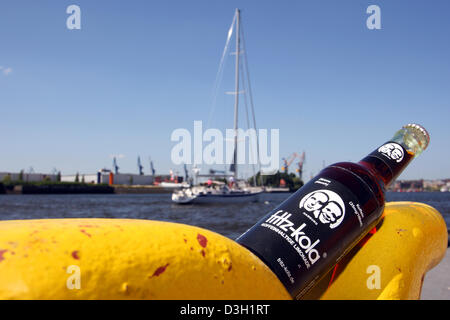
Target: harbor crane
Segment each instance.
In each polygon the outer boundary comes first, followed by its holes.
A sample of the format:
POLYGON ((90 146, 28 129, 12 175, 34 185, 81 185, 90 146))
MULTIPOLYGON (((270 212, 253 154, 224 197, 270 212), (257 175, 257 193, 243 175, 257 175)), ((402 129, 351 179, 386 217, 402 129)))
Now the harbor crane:
POLYGON ((295 152, 292 154, 287 158, 282 158, 282 159, 284 163, 282 167, 282 171, 287 174, 288 172, 289 167, 295 158, 298 157, 298 154, 295 152))
POLYGON ((119 173, 119 166, 118 168, 116 157, 114 157, 113 160, 113 168, 116 175, 119 173))
POLYGON ((154 179, 155 174, 155 170, 153 164, 153 162, 149 156, 150 166, 151 173, 154 179))
POLYGON ((141 165, 140 156, 138 156, 137 162, 139 175, 144 175, 143 170, 143 166, 141 165))
POLYGON ((305 152, 303 151, 301 155, 299 157, 299 162, 297 163, 298 167, 296 170, 296 171, 299 175, 300 180, 302 179, 303 167, 305 160, 305 152))

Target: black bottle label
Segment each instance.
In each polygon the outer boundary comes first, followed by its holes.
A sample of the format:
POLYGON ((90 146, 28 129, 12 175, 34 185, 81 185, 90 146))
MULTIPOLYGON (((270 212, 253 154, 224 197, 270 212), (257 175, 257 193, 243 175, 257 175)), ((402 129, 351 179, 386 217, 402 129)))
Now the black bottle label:
POLYGON ((409 154, 406 150, 402 145, 392 141, 389 141, 367 156, 377 158, 388 166, 393 176, 396 177, 402 171, 412 158, 412 154, 409 154))
MULTIPOLYGON (((332 179, 319 175, 304 186, 235 241, 251 250, 263 260, 277 276, 294 298, 300 297, 310 289, 316 281, 343 257, 368 226, 374 220, 373 215, 364 211, 364 205, 371 201, 373 197, 369 191, 361 193, 368 198, 360 199, 344 185, 332 179)), ((363 181, 358 188, 365 188, 363 181)))

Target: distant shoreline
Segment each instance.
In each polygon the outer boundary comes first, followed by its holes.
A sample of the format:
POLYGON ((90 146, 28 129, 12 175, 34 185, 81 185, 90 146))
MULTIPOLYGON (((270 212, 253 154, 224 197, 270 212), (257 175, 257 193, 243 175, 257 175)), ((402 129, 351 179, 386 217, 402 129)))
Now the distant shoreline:
POLYGON ((0 183, 0 194, 13 195, 24 195, 31 194, 35 195, 44 194, 52 194, 56 195, 61 194, 140 194, 163 193, 171 193, 172 189, 165 188, 157 186, 137 186, 117 185, 95 184, 60 182, 40 182, 38 183, 32 183, 4 184, 0 183))
MULTIPOLYGON (((6 184, 0 182, 0 194, 12 194, 16 195, 23 194, 139 194, 170 193, 174 190, 171 188, 166 188, 155 185, 119 185, 97 184, 92 184, 80 182, 50 182, 14 182, 6 184)), ((438 190, 410 191, 398 191, 388 190, 388 192, 397 193, 442 193, 438 190)))

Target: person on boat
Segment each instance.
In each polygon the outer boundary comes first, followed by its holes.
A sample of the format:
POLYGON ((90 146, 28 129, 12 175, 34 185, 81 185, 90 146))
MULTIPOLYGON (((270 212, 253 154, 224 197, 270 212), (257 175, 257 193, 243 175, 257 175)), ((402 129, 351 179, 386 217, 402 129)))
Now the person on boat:
POLYGON ((234 177, 229 177, 229 188, 233 188, 234 184, 234 177))

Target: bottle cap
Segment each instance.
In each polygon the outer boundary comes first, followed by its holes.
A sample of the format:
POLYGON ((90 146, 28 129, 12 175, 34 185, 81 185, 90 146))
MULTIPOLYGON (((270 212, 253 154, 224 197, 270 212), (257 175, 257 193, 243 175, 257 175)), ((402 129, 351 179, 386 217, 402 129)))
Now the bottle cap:
POLYGON ((429 134, 425 128, 418 124, 411 123, 404 126, 402 127, 412 132, 416 137, 421 146, 421 149, 424 150, 426 149, 430 141, 430 137, 429 134))

